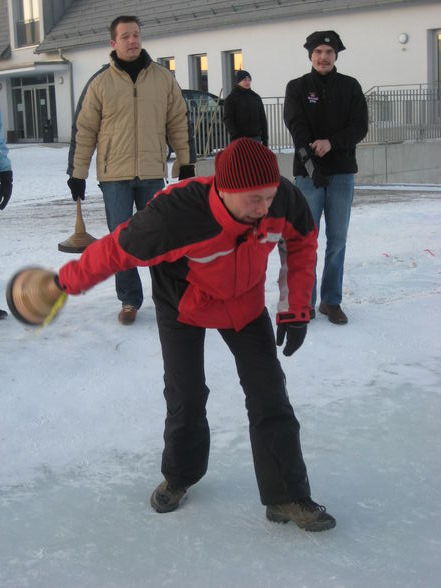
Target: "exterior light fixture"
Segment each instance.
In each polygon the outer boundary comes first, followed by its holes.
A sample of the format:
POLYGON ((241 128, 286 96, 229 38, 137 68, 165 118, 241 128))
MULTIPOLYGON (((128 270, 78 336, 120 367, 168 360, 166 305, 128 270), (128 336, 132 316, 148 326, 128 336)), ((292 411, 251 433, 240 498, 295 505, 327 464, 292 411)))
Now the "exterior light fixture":
POLYGON ((400 44, 405 44, 407 43, 409 39, 409 35, 406 33, 401 33, 398 38, 400 44))

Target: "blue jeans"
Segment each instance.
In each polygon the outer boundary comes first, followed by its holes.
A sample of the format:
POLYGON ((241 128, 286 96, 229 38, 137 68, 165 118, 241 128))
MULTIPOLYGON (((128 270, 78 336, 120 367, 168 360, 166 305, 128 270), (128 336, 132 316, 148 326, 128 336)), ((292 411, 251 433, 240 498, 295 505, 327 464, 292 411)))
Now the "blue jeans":
MULTIPOLYGON (((354 174, 337 174, 329 176, 329 186, 317 188, 313 185, 312 178, 297 176, 294 182, 306 198, 316 225, 319 230, 322 213, 324 214, 326 229, 326 250, 320 290, 321 301, 328 304, 340 304, 342 300, 342 292, 345 252, 354 188, 354 174)), ((310 306, 314 307, 317 299, 317 275, 316 277, 310 306)))
MULTIPOLYGON (((136 178, 132 180, 100 182, 100 187, 103 193, 108 228, 111 232, 121 223, 128 220, 133 214, 134 204, 137 210, 143 209, 156 192, 164 188, 164 179, 141 180, 136 178)), ((118 299, 124 304, 132 305, 139 309, 143 301, 142 285, 137 268, 119 272, 115 276, 116 290, 118 299)))

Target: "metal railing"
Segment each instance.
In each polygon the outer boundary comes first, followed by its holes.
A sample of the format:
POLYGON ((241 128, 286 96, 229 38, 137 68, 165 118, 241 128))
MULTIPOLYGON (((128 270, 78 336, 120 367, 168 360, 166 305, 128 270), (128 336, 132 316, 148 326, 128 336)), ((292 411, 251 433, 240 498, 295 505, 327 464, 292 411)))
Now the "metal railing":
MULTIPOLYGON (((394 86, 374 87, 366 93, 369 115, 369 131, 362 143, 392 143, 412 140, 441 139, 441 83, 435 84, 419 84, 404 86, 394 86)), ((190 115, 194 123, 197 153, 199 157, 209 156, 227 145, 230 139, 223 121, 223 105, 219 104, 217 108, 195 107, 190 109, 190 115)), ((284 123, 283 116, 284 97, 264 97, 263 100, 268 122, 269 138, 269 145, 272 150, 278 152, 293 148, 292 139, 284 123)))
POLYGON ((369 143, 379 143, 400 142, 410 140, 421 140, 441 138, 441 84, 416 84, 408 86, 391 86, 371 88, 366 94, 369 112, 369 130, 364 142, 369 143))
POLYGON ((189 115, 193 124, 194 130, 196 153, 198 157, 204 157, 212 155, 219 150, 223 148, 229 143, 230 139, 229 134, 223 122, 223 105, 218 105, 215 107, 208 107, 206 103, 199 105, 192 105, 189 109, 189 115))

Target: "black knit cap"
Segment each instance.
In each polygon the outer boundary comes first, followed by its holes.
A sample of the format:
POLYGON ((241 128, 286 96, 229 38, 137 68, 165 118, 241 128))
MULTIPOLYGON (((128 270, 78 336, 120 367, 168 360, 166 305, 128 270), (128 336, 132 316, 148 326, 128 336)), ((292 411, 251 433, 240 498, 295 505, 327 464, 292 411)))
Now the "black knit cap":
POLYGON ((217 188, 224 192, 244 192, 266 187, 277 187, 280 182, 280 172, 275 154, 261 143, 249 138, 243 137, 233 141, 223 150, 216 155, 215 162, 215 175, 217 188))
POLYGON ((250 74, 248 71, 244 70, 239 70, 236 74, 236 83, 238 83, 247 77, 251 78, 250 79, 250 80, 252 79, 250 74))
POLYGON ((314 32, 308 36, 304 45, 303 45, 308 51, 310 58, 313 51, 317 46, 324 44, 332 47, 336 53, 346 49, 341 40, 339 35, 335 31, 329 30, 327 31, 318 31, 314 32))

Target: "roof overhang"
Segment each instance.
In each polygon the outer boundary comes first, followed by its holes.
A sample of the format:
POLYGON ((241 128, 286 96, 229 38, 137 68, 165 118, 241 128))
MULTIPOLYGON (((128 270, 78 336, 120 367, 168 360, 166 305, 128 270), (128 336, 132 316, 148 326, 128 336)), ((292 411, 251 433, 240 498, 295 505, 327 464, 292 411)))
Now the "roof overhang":
POLYGON ((44 62, 34 62, 18 64, 14 65, 10 64, 8 66, 4 65, 0 65, 0 77, 23 77, 37 75, 47 73, 53 73, 61 71, 65 71, 68 66, 68 61, 46 61, 44 62))

